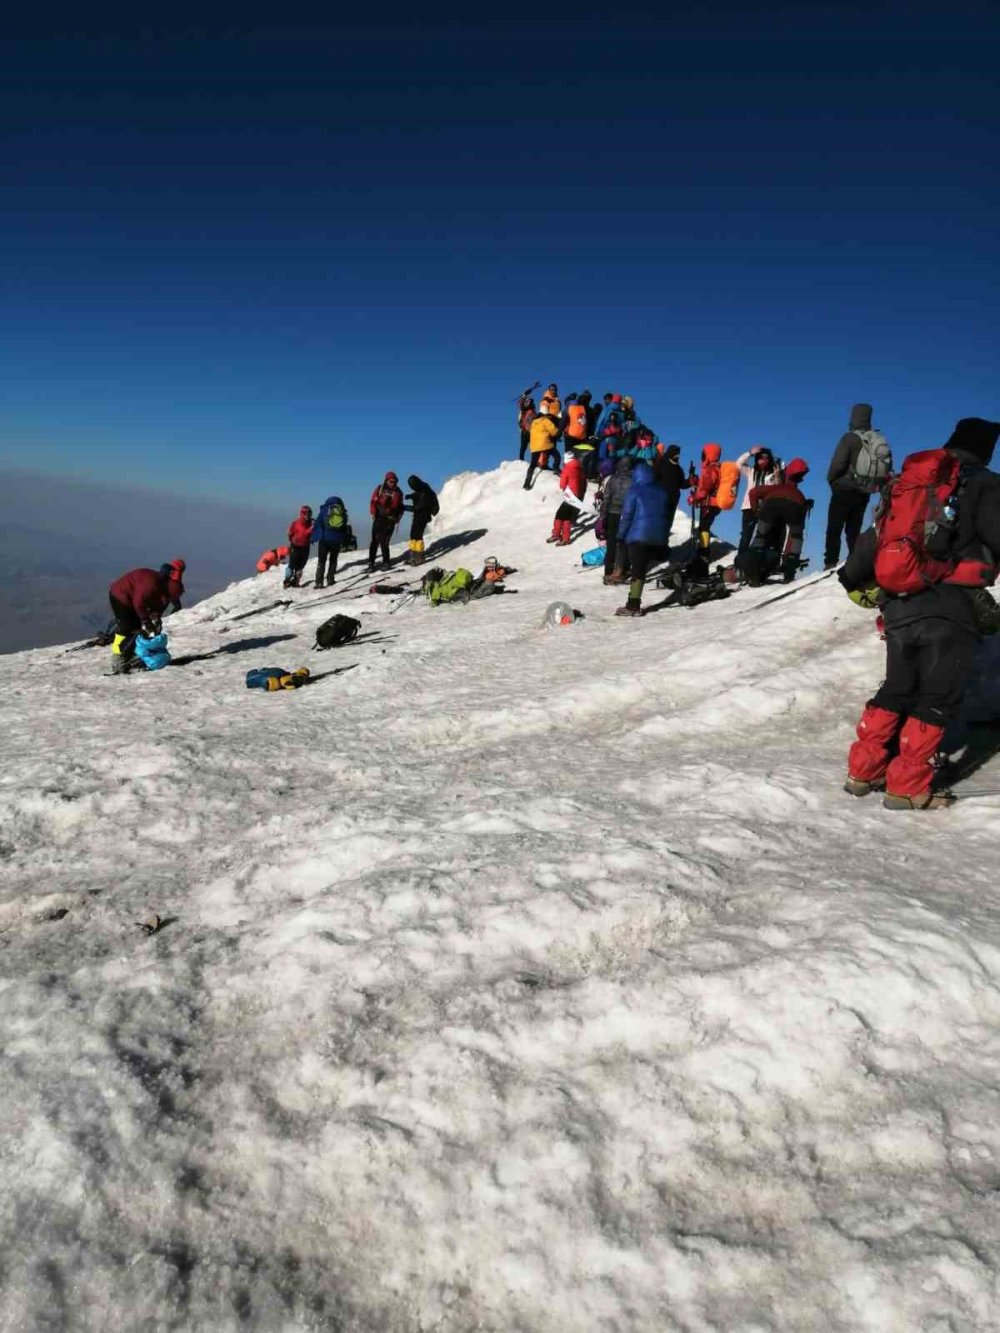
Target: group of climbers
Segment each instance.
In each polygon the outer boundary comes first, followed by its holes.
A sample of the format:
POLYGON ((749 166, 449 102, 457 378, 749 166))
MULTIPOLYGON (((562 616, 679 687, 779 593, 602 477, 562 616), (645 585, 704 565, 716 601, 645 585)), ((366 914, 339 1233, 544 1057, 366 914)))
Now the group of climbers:
MULTIPOLYGON (((345 502, 339 495, 330 495, 315 515, 310 505, 302 505, 298 515, 288 527, 288 544, 264 551, 257 563, 257 572, 265 572, 279 564, 284 566, 283 588, 300 588, 312 544, 317 546, 314 587, 334 586, 341 551, 357 549, 345 502)), ((395 472, 389 471, 372 493, 369 505, 372 528, 369 552, 369 571, 375 571, 377 557, 381 557, 382 568, 388 568, 390 561, 389 545, 403 514, 410 511, 412 520, 407 561, 412 564, 420 564, 424 557, 424 534, 439 509, 437 496, 432 487, 416 475, 409 476, 410 493, 403 495, 395 472)))

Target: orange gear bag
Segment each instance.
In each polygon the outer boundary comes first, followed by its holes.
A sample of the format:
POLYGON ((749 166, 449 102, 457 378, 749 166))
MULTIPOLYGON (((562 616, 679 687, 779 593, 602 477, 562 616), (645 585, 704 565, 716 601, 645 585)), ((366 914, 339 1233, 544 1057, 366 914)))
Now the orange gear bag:
POLYGON ((741 470, 738 464, 734 462, 722 462, 720 466, 720 478, 718 486, 713 496, 709 502, 711 506, 723 511, 732 509, 735 505, 741 481, 741 470))

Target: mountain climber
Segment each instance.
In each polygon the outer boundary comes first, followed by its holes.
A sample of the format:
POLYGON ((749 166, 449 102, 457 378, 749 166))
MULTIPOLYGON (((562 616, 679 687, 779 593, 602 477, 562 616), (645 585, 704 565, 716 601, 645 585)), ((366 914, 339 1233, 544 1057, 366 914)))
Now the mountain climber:
POLYGON ((1000 475, 987 469, 1000 433, 1000 423, 977 418, 961 419, 943 448, 909 456, 888 494, 878 526, 859 539, 839 575, 842 585, 863 604, 881 604, 887 653, 885 680, 864 709, 849 756, 845 790, 858 797, 885 788, 884 806, 893 810, 929 810, 949 805, 954 799, 950 792, 933 790, 934 758, 974 669, 981 627, 977 605, 1000 568, 1000 475), (911 584, 913 589, 905 594, 886 590, 888 585, 898 588, 911 584))
MULTIPOLYGON (((852 407, 849 420, 849 429, 841 436, 832 457, 827 476, 831 491, 825 543, 824 568, 832 568, 839 563, 841 535, 845 538, 848 555, 852 551, 861 531, 872 488, 870 484, 856 475, 856 468, 865 438, 872 433, 872 406, 866 403, 858 403, 852 407)), ((878 439, 884 441, 882 436, 876 432, 878 439)))
POLYGON ((343 501, 339 496, 332 495, 323 502, 313 527, 312 540, 317 542, 317 560, 314 587, 319 588, 334 585, 343 538, 348 528, 348 514, 343 501))
POLYGON ((534 399, 530 391, 526 391, 519 399, 517 420, 520 437, 519 461, 523 461, 529 445, 531 423, 537 413, 537 407, 534 399))
POLYGON ((718 490, 721 480, 721 464, 722 449, 719 444, 710 442, 703 447, 701 458, 702 467, 696 486, 688 498, 688 504, 698 511, 697 536, 697 551, 690 564, 691 572, 699 574, 708 570, 708 555, 711 543, 711 527, 721 511, 717 503, 718 490))
POLYGON ((742 556, 749 547, 754 533, 756 519, 750 504, 750 492, 756 487, 777 485, 782 479, 781 465, 767 446, 755 445, 736 459, 746 486, 741 507, 741 530, 737 555, 742 556))
MULTIPOLYGON (((560 474, 559 487, 561 492, 574 496, 582 502, 586 494, 587 482, 582 463, 574 452, 568 450, 566 461, 560 474)), ((552 532, 547 541, 562 546, 570 545, 572 525, 579 515, 579 506, 564 499, 555 513, 552 532)))
POLYGON ((427 527, 438 513, 440 508, 437 494, 429 484, 423 481, 418 476, 412 475, 408 479, 410 493, 405 497, 404 510, 412 513, 412 518, 407 561, 413 565, 422 564, 424 557, 424 545, 423 538, 427 527))
POLYGON ((628 547, 617 539, 625 500, 632 483, 632 474, 635 463, 633 459, 623 456, 615 460, 613 473, 605 483, 601 508, 601 515, 604 525, 606 552, 604 564, 604 584, 628 583, 628 547))
POLYGON ((559 422, 551 416, 539 413, 533 420, 530 427, 529 444, 531 455, 523 487, 526 491, 530 489, 535 470, 545 470, 552 452, 558 459, 558 451, 555 446, 559 433, 559 422))
POLYGON ((605 395, 605 404, 593 433, 598 442, 598 458, 600 464, 615 455, 619 439, 623 434, 622 396, 618 394, 605 395))
POLYGON ((372 493, 370 500, 370 514, 373 520, 368 565, 369 573, 375 570, 376 553, 381 552, 381 564, 383 569, 388 569, 390 564, 389 543, 403 512, 404 504, 403 494, 398 485, 398 478, 396 472, 388 471, 383 481, 372 493))
POLYGON ((166 567, 168 571, 139 568, 124 574, 109 587, 109 601, 115 621, 116 633, 112 648, 114 674, 130 671, 135 659, 135 638, 141 631, 151 636, 159 634, 162 615, 168 607, 179 611, 184 590, 183 577, 186 566, 182 559, 175 559, 166 567))
POLYGON ((749 511, 754 520, 755 530, 748 548, 737 555, 735 563, 750 586, 759 586, 779 567, 785 582, 791 582, 800 566, 806 516, 813 505, 798 487, 810 469, 802 458, 793 458, 784 469, 784 481, 754 487, 748 493, 749 511))
POLYGON ((256 566, 257 572, 263 573, 279 565, 283 565, 288 559, 289 549, 285 544, 262 552, 256 566))
POLYGON ((302 572, 308 560, 310 548, 313 537, 313 512, 310 506, 302 505, 298 516, 290 525, 288 530, 289 554, 283 588, 300 587, 302 572))
POLYGON ((667 446, 663 454, 658 456, 652 464, 654 477, 667 493, 669 498, 667 520, 668 542, 672 530, 674 518, 682 490, 692 488, 692 478, 685 473, 680 462, 680 445, 672 444, 667 446))
POLYGON ((545 393, 541 398, 539 404, 539 413, 551 417, 557 422, 560 422, 562 411, 562 405, 558 395, 558 386, 553 382, 548 387, 545 393))
POLYGON ((640 461, 635 463, 632 474, 632 484, 626 496, 618 529, 618 541, 627 544, 631 574, 627 603, 616 611, 617 616, 641 616, 641 600, 647 571, 653 558, 668 542, 667 514, 669 506, 669 497, 666 490, 656 483, 651 465, 640 461))

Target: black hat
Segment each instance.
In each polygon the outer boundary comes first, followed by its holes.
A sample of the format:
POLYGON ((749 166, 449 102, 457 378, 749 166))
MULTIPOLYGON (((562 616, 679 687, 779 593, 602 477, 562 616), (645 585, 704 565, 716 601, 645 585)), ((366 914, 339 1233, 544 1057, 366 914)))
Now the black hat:
POLYGON ((973 455, 984 463, 989 463, 1000 433, 1000 423, 994 422, 979 418, 965 418, 958 421, 952 435, 943 447, 963 451, 973 455))

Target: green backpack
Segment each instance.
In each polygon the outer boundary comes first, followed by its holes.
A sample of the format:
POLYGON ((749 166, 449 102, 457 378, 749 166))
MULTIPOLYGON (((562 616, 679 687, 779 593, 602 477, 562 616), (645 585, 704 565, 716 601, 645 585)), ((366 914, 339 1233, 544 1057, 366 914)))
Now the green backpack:
POLYGON ((347 522, 347 512, 343 502, 339 497, 333 497, 325 517, 325 523, 327 527, 338 532, 344 528, 347 522))
POLYGON ((468 569, 461 568, 450 572, 440 572, 440 577, 431 579, 426 583, 425 592, 432 605, 454 602, 468 602, 474 577, 468 569))

